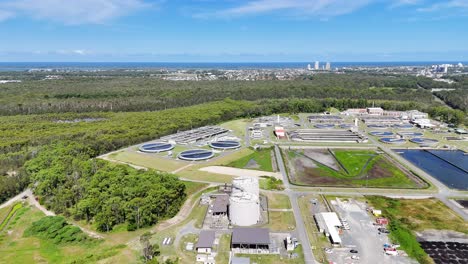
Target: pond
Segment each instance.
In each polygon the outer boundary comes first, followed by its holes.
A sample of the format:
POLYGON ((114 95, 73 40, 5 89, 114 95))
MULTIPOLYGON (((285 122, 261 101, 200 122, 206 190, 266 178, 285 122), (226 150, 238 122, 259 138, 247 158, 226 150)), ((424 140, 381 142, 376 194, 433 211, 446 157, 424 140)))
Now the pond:
POLYGON ((468 190, 468 156, 463 151, 457 150, 454 151, 450 150, 431 150, 409 149, 395 149, 394 151, 398 153, 403 157, 440 181, 450 188, 462 190, 468 190))

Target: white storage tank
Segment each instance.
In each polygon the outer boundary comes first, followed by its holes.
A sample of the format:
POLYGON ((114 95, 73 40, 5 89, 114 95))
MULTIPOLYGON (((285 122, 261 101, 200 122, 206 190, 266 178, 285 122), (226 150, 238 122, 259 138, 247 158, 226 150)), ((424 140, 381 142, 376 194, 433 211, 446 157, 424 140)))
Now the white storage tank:
POLYGON ((259 197, 259 181, 257 178, 251 177, 239 177, 234 179, 232 183, 234 188, 236 188, 232 191, 236 192, 241 191, 252 194, 258 197, 259 197))
POLYGON ((232 225, 241 226, 249 226, 254 225, 258 223, 260 219, 260 211, 259 200, 258 196, 249 193, 243 192, 239 192, 237 193, 233 193, 230 197, 229 214, 232 225))

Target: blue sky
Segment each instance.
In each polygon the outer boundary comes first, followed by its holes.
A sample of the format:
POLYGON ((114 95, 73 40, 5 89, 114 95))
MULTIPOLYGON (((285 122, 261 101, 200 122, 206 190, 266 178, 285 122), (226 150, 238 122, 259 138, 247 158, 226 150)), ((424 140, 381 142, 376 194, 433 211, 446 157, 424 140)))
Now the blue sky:
POLYGON ((229 62, 315 61, 437 61, 441 60, 468 61, 468 0, 256 0, 26 0, 0 0, 0 61, 80 61, 229 62))

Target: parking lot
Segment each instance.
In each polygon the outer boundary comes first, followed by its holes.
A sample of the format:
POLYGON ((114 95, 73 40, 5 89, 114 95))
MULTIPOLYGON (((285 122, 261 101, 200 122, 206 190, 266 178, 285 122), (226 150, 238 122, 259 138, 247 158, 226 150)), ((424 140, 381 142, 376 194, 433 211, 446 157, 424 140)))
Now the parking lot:
POLYGON ((343 243, 342 247, 334 248, 328 252, 328 259, 338 264, 351 263, 387 263, 391 264, 404 263, 417 263, 416 261, 409 258, 401 251, 399 251, 400 255, 396 256, 385 255, 383 248, 383 244, 390 243, 388 236, 378 231, 379 226, 374 225, 374 221, 366 210, 366 204, 353 200, 347 201, 338 199, 330 201, 340 217, 348 223, 349 230, 343 230, 341 237, 343 243), (350 253, 351 249, 357 251, 357 253, 350 253))

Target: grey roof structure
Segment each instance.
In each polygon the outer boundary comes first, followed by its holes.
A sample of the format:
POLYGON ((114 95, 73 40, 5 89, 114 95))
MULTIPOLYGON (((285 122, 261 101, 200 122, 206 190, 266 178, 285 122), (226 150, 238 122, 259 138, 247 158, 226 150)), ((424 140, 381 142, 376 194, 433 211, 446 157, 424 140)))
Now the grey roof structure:
POLYGON ((231 243, 234 244, 247 244, 266 245, 270 244, 270 230, 267 228, 234 228, 232 234, 232 238, 231 243))
POLYGON ((212 248, 214 243, 215 237, 215 232, 213 231, 201 231, 199 235, 198 241, 196 245, 196 248, 212 248))
POLYGON ((229 196, 227 194, 225 195, 217 195, 213 203, 212 212, 213 214, 226 213, 227 213, 228 209, 229 200, 229 196))
POLYGON ((250 258, 246 257, 232 257, 231 260, 231 264, 250 264, 250 258))

